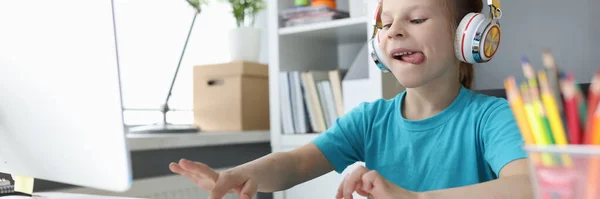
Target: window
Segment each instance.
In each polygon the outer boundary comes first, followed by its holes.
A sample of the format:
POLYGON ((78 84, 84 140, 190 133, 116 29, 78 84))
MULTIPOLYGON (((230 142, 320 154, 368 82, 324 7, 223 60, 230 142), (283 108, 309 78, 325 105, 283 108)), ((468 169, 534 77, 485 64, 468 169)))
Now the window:
MULTIPOLYGON (((162 121, 160 106, 164 103, 184 45, 195 11, 185 0, 174 1, 170 0, 123 0, 115 2, 115 9, 121 76, 122 84, 125 121, 126 125, 140 125, 151 124, 162 121)), ((228 45, 226 45, 228 30, 235 27, 235 20, 230 13, 231 7, 227 2, 211 1, 209 5, 202 8, 201 14, 197 17, 173 90, 169 105, 172 110, 168 115, 168 122, 179 124, 193 124, 192 102, 193 98, 192 74, 193 66, 198 65, 227 62, 229 58, 228 45)))

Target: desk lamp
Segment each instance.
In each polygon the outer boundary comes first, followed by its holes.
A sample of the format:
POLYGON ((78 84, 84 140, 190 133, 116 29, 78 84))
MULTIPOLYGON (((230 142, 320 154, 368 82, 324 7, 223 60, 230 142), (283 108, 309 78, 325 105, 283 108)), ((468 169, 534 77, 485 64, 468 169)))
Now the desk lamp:
POLYGON ((160 108, 161 112, 163 115, 163 119, 162 123, 146 126, 134 127, 130 129, 130 133, 194 133, 199 132, 200 129, 194 125, 186 124, 181 125, 169 124, 167 121, 167 114, 170 110, 168 103, 171 96, 173 87, 176 80, 185 51, 197 17, 201 12, 201 4, 206 4, 205 0, 186 0, 196 11, 192 20, 185 43, 174 75, 171 84, 165 101, 160 108))

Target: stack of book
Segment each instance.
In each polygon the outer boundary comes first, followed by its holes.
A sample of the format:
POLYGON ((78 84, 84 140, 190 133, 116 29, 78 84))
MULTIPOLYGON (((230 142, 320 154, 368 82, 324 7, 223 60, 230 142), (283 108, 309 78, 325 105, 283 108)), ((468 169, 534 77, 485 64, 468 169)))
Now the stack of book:
POLYGON ((334 9, 325 5, 320 6, 313 6, 299 7, 291 8, 280 11, 280 14, 282 21, 284 27, 288 27, 306 24, 316 23, 320 22, 331 21, 336 19, 349 18, 349 13, 345 11, 334 9))
POLYGON ((317 132, 323 132, 333 125, 336 119, 344 114, 343 99, 341 82, 346 73, 346 69, 336 69, 338 70, 320 71, 299 71, 281 72, 279 77, 281 114, 282 122, 282 129, 284 134, 301 134, 317 132))

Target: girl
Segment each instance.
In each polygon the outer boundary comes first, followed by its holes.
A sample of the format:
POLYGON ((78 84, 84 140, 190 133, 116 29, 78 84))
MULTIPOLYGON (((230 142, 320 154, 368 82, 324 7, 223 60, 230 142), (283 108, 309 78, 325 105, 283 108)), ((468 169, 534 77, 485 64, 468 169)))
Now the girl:
POLYGON ((228 192, 235 192, 248 199, 257 192, 272 192, 287 189, 334 170, 340 173, 348 166, 358 161, 364 161, 367 167, 360 167, 347 176, 339 186, 337 198, 352 198, 352 193, 356 192, 361 195, 376 198, 532 198, 526 154, 521 147, 523 141, 507 101, 503 99, 477 94, 470 90, 472 79, 472 65, 460 62, 455 55, 454 39, 460 20, 470 12, 482 12, 482 0, 386 0, 381 2, 379 41, 384 61, 387 67, 407 90, 392 99, 363 103, 337 120, 335 124, 311 143, 291 151, 271 154, 221 173, 216 172, 204 164, 185 160, 170 164, 171 170, 192 180, 200 187, 210 192, 210 199, 219 199, 228 192))

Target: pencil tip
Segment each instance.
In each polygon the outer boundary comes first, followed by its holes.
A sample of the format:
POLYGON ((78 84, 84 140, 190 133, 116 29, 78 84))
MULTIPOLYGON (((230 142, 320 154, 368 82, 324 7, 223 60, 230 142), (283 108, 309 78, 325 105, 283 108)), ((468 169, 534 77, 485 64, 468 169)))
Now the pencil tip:
POLYGON ((543 53, 548 54, 550 53, 550 49, 548 48, 543 48, 542 51, 543 53))
POLYGON ((526 64, 529 63, 529 59, 525 56, 522 56, 521 58, 521 62, 522 64, 526 64))
POLYGON ((559 73, 559 77, 562 79, 565 79, 566 77, 566 73, 564 71, 560 71, 559 73))

